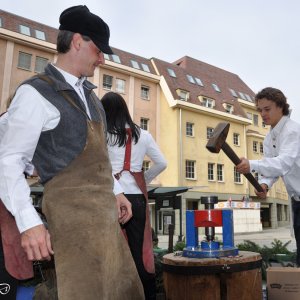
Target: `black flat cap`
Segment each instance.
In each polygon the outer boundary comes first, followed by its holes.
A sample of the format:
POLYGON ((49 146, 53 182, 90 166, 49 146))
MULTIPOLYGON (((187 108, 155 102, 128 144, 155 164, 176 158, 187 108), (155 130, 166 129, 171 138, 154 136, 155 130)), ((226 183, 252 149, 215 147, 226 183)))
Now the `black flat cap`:
POLYGON ((109 45, 109 41, 110 33, 108 25, 98 16, 90 12, 86 5, 79 5, 78 6, 74 6, 67 9, 62 12, 59 19, 60 25, 59 30, 65 30, 70 31, 75 33, 79 33, 83 35, 88 36, 101 51, 107 54, 113 54, 113 52, 109 45))

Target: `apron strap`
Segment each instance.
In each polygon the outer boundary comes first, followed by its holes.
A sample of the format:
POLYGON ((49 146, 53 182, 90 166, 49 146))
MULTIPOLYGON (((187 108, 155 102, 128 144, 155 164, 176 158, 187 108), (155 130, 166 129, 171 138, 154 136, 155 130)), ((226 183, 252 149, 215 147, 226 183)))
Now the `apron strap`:
POLYGON ((131 153, 132 139, 132 135, 131 128, 126 128, 127 140, 126 139, 125 151, 125 155, 124 159, 123 168, 119 173, 114 174, 114 175, 117 180, 120 178, 123 171, 127 171, 132 172, 130 171, 131 153))
POLYGON ((126 132, 128 137, 126 142, 125 155, 123 169, 124 170, 130 171, 131 153, 132 139, 132 135, 131 128, 126 128, 126 132))

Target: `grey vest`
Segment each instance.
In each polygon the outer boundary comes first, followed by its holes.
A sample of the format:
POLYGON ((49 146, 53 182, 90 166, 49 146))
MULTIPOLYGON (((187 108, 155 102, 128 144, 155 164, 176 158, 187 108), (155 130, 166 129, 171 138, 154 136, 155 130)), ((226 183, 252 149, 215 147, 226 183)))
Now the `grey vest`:
MULTIPOLYGON (((81 153, 86 143, 87 133, 87 116, 72 105, 58 91, 63 91, 68 94, 77 105, 85 111, 84 105, 74 89, 67 83, 62 75, 50 63, 45 70, 45 74, 51 78, 54 84, 52 85, 41 79, 35 76, 22 83, 28 84, 35 88, 40 94, 59 110, 60 114, 60 120, 57 126, 51 130, 42 132, 39 139, 34 156, 32 161, 41 179, 41 183, 45 183, 53 177, 81 153)), ((101 103, 92 90, 95 86, 91 83, 85 80, 84 85, 85 94, 90 111, 92 120, 104 122, 104 127, 106 128, 105 112, 101 103)))

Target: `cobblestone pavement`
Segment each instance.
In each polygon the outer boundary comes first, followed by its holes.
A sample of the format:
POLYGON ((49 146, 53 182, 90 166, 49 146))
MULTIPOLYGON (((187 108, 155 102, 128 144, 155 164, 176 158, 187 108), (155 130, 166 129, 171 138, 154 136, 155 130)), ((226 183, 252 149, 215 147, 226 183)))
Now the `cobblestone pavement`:
POLYGON ((260 246, 264 246, 265 245, 270 247, 275 238, 285 243, 291 241, 289 245, 287 246, 288 250, 293 251, 297 250, 296 249, 296 243, 295 238, 291 236, 291 233, 289 225, 288 227, 280 227, 276 229, 264 229, 263 231, 255 233, 249 233, 235 234, 234 237, 235 244, 239 244, 245 240, 250 240, 254 242, 260 246))

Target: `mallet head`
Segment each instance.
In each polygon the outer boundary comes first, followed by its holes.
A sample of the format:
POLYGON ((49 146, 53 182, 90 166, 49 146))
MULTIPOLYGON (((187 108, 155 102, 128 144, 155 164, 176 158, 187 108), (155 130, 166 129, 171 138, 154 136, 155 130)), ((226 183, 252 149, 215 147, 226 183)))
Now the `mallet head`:
POLYGON ((228 133, 230 125, 231 124, 226 122, 222 122, 218 124, 214 130, 213 135, 208 141, 206 147, 210 152, 215 153, 219 153, 222 148, 222 147, 226 140, 228 133))

